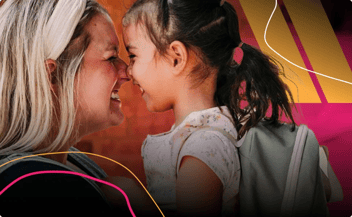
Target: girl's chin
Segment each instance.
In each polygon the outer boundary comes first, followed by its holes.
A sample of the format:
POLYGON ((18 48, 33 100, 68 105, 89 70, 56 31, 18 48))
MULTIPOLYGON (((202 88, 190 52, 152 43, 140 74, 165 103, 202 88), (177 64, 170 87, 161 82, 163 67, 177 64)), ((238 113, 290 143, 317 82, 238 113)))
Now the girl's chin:
POLYGON ((172 108, 157 107, 150 105, 147 104, 147 110, 150 112, 165 112, 171 109, 172 108))
POLYGON ((149 99, 144 99, 144 100, 146 104, 147 110, 150 112, 164 112, 168 111, 174 107, 169 103, 160 103, 160 101, 153 101, 149 99))

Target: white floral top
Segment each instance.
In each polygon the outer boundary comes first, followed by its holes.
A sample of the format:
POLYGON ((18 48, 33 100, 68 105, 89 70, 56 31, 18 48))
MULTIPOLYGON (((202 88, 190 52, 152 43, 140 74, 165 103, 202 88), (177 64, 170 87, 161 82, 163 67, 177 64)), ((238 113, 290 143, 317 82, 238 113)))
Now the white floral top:
POLYGON ((220 128, 227 132, 235 138, 237 137, 237 133, 233 125, 231 116, 226 106, 222 106, 221 110, 217 107, 191 113, 185 119, 178 127, 173 126, 170 131, 156 135, 148 135, 142 146, 142 153, 147 181, 148 190, 163 211, 170 213, 176 213, 176 179, 180 163, 183 156, 193 156, 199 159, 209 166, 219 178, 223 184, 222 211, 223 216, 229 216, 234 214, 234 209, 239 188, 240 174, 240 163, 237 148, 225 135, 217 131, 202 131, 198 133, 191 134, 183 145, 181 151, 181 142, 187 134, 185 130, 188 127, 195 128, 203 126, 210 126, 220 128))

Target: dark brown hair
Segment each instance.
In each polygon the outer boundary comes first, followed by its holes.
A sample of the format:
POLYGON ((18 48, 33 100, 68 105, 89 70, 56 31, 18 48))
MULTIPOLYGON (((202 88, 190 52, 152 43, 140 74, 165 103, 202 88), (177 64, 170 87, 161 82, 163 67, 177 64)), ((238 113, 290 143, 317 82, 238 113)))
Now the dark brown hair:
MULTIPOLYGON (((227 106, 234 120, 234 124, 238 132, 238 140, 252 127, 256 126, 261 120, 265 120, 268 124, 280 125, 280 119, 283 113, 292 121, 292 130, 296 126, 292 114, 289 97, 293 103, 293 98, 289 89, 279 77, 280 70, 276 61, 250 45, 243 43, 242 48, 244 55, 241 64, 237 64, 233 59, 233 50, 242 43, 239 31, 238 18, 235 10, 232 5, 227 2, 220 6, 220 0, 137 0, 124 17, 123 26, 132 23, 143 23, 150 38, 160 53, 164 54, 168 45, 173 41, 181 41, 188 48, 197 50, 202 60, 205 69, 209 67, 218 69, 216 90, 214 100, 218 106, 227 106), (266 117, 267 113, 271 107, 271 117, 266 117), (241 103, 246 101, 246 106, 241 109, 241 103)), ((203 70, 198 78, 204 80, 211 74, 210 70, 203 70)))

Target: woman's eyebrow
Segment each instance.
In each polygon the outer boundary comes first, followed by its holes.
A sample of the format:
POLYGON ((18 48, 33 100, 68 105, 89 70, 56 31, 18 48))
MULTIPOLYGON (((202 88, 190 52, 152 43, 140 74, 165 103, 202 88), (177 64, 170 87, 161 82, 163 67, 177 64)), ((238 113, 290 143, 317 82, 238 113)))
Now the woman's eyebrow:
POLYGON ((114 44, 110 43, 109 43, 106 48, 107 51, 109 51, 113 50, 117 52, 118 54, 119 50, 119 47, 114 44))

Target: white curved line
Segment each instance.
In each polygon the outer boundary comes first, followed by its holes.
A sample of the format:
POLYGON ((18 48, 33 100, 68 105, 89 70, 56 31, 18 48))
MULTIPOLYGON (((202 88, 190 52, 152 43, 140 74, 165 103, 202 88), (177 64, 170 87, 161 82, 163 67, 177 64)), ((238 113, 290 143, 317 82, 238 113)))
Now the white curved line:
POLYGON ((264 36, 264 40, 268 47, 274 52, 282 58, 291 64, 301 69, 306 70, 315 74, 320 75, 324 77, 325 77, 338 81, 352 85, 352 82, 350 82, 339 79, 323 74, 307 69, 296 64, 287 59, 281 55, 276 51, 268 44, 266 39, 267 31, 269 24, 277 8, 277 0, 275 0, 275 7, 269 19, 265 29, 264 36))

